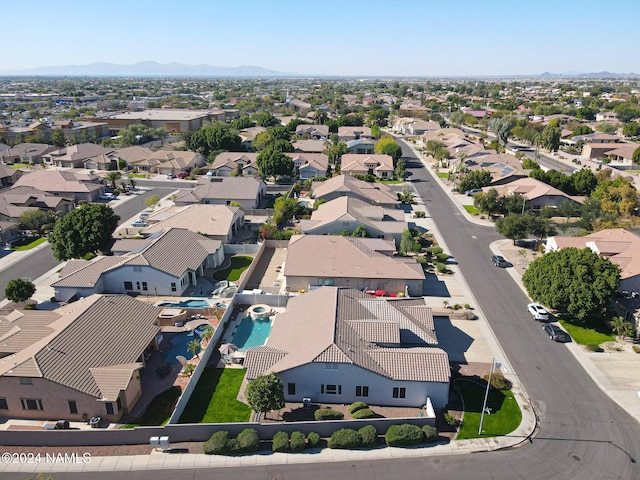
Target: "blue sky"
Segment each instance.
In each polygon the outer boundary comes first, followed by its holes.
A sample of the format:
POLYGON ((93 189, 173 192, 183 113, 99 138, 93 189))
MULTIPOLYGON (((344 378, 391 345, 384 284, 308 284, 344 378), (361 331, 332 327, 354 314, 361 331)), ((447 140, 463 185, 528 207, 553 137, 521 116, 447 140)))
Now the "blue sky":
POLYGON ((127 64, 150 60, 162 63, 207 64, 217 66, 255 65, 275 70, 310 75, 391 76, 494 75, 608 71, 640 73, 639 34, 640 0, 594 0, 420 0, 416 1, 304 0, 180 0, 108 0, 104 1, 80 0, 3 0, 1 7, 3 48, 0 54, 0 71, 55 65, 79 65, 101 62, 127 64))

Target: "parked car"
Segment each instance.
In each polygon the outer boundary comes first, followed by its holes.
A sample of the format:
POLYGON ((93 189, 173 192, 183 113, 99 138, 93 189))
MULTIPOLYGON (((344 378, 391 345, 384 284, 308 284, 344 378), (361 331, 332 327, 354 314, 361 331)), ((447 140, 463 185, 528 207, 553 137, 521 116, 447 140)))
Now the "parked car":
POLYGON ((174 173, 168 173, 167 175, 167 179, 172 179, 176 177, 174 173))
POLYGON ((365 293, 372 296, 377 297, 396 297, 398 296, 394 293, 390 293, 385 290, 365 290, 365 293))
POLYGON ((115 194, 110 192, 106 192, 106 193, 99 195, 99 198, 103 200, 112 200, 116 198, 116 196, 115 194))
POLYGON ((504 257, 497 255, 495 255, 491 257, 491 259, 492 263, 497 267, 506 268, 509 264, 504 257))
POLYGON ((543 325, 543 329, 549 336, 549 338, 557 342, 568 342, 571 340, 569 335, 557 326, 550 324, 543 325))
POLYGON ((144 211, 139 214, 141 220, 145 219, 150 216, 152 212, 148 211, 144 211))
POLYGON ((472 190, 467 190, 465 193, 466 196, 473 196, 479 193, 482 193, 482 189, 470 189, 472 190))
POLYGON ((535 320, 542 321, 549 321, 550 317, 549 313, 543 306, 538 303, 531 303, 527 305, 528 311, 532 314, 535 320))
POLYGON ((131 226, 134 227, 145 227, 149 225, 142 219, 139 219, 132 222, 131 221, 131 226))
POLYGON ((188 177, 189 175, 189 173, 187 172, 180 172, 177 174, 177 178, 180 179, 184 179, 188 177))

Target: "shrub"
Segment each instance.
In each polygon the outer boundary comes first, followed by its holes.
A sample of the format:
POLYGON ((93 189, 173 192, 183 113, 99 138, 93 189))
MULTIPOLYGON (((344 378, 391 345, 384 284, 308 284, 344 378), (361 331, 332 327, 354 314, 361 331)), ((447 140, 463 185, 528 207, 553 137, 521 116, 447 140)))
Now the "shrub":
POLYGON ((359 401, 351 404, 348 409, 349 413, 353 414, 359 410, 365 409, 369 407, 368 406, 367 404, 361 401, 359 401))
POLYGON ((305 446, 305 435, 301 432, 297 431, 292 433, 290 439, 290 449, 293 451, 300 451, 304 450, 305 446))
POLYGON ((422 443, 424 435, 420 427, 409 424, 403 424, 401 425, 392 425, 387 431, 385 437, 385 441, 388 446, 408 446, 422 443))
POLYGON ((240 432, 237 438, 240 448, 242 452, 253 452, 259 450, 259 439, 258 432, 254 429, 246 429, 240 432))
POLYGON ((444 414, 444 419, 447 424, 451 426, 456 427, 459 425, 459 420, 452 414, 448 412, 444 414))
POLYGON ((416 262, 422 265, 426 264, 428 262, 426 258, 417 256, 419 257, 415 257, 416 262))
POLYGON ((414 211, 414 214, 415 218, 425 218, 425 212, 423 211, 414 211))
POLYGON ((439 438, 438 431, 435 426, 428 425, 424 425, 421 429, 424 435, 424 442, 429 443, 437 441, 439 438))
POLYGON ((354 419, 364 419, 373 418, 377 416, 377 414, 372 410, 368 408, 363 409, 359 410, 352 415, 354 419))
POLYGON ((288 450, 289 446, 289 436, 287 432, 280 431, 275 434, 273 438, 272 445, 272 451, 277 452, 283 452, 288 450))
POLYGON ((378 439, 378 435, 377 431, 373 425, 367 425, 358 430, 358 434, 360 435, 361 439, 361 446, 366 447, 373 447, 379 445, 378 439))
POLYGON ((462 318, 466 320, 474 320, 476 319, 476 315, 471 311, 467 310, 462 314, 462 318))
POLYGON ((320 436, 318 433, 314 432, 310 432, 307 436, 307 443, 309 448, 312 448, 317 447, 320 441, 320 436))
POLYGON ((471 305, 467 303, 468 304, 464 304, 464 308, 468 310, 471 310, 471 305))
POLYGON ((441 263, 436 263, 436 268, 438 272, 442 273, 446 272, 447 268, 445 264, 441 263))
POLYGON ((585 345, 585 348, 589 351, 593 352, 597 352, 601 351, 600 345, 599 345, 595 343, 589 343, 585 345))
POLYGON ((634 352, 640 354, 640 346, 636 345, 633 345, 632 348, 634 352))
POLYGON ((242 449, 239 440, 236 438, 232 438, 227 441, 227 443, 226 448, 228 453, 234 454, 237 453, 242 453, 242 449))
POLYGON ((461 305, 456 303, 451 307, 455 310, 459 310, 463 307, 461 305))
POLYGON ((435 255, 435 256, 438 262, 442 263, 446 262, 449 258, 449 255, 445 253, 439 253, 435 255))
POLYGON ((314 416, 315 420, 319 421, 324 420, 341 420, 344 418, 344 414, 340 412, 330 409, 319 409, 314 412, 314 416))
MULTIPOLYGON (((511 381, 505 378, 503 374, 498 372, 494 372, 491 378, 491 386, 498 390, 511 390, 512 386, 511 381)), ((485 381, 488 381, 488 374, 484 378, 485 381)))
POLYGON ((431 247, 426 250, 428 254, 433 256, 434 255, 442 254, 443 252, 443 248, 439 247, 431 247))
POLYGON ((214 454, 218 455, 223 454, 228 452, 227 448, 227 444, 229 440, 229 433, 226 431, 216 431, 204 444, 203 448, 203 452, 208 455, 214 454))
POLYGON ((328 444, 329 448, 336 449, 345 449, 356 448, 360 446, 361 442, 361 438, 357 431, 350 429, 340 429, 332 434, 328 444))

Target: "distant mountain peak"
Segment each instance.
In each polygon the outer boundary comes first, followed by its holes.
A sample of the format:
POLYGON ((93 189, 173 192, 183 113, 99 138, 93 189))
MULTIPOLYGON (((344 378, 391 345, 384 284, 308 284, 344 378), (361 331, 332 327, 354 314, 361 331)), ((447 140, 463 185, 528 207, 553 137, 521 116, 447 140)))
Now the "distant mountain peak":
POLYGON ((20 70, 10 70, 0 71, 0 75, 11 76, 99 76, 108 76, 179 77, 286 77, 299 75, 294 73, 277 71, 258 66, 219 67, 205 64, 189 65, 173 62, 164 64, 154 61, 143 61, 127 65, 104 62, 98 62, 86 65, 71 65, 42 67, 20 70))

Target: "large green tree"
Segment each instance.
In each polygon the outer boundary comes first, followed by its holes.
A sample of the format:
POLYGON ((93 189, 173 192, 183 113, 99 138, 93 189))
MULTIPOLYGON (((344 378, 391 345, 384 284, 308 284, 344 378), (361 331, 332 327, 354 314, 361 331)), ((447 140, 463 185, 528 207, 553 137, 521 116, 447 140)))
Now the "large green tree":
POLYGON ((111 241, 111 236, 117 226, 120 217, 109 207, 103 204, 86 204, 72 211, 56 222, 55 226, 48 238, 55 257, 60 261, 83 257, 87 254, 106 249, 111 241))
POLYGON ((54 218, 53 214, 49 211, 45 211, 37 209, 27 211, 20 216, 20 223, 23 228, 29 230, 39 230, 42 226, 53 222, 54 218))
POLYGON ((620 285, 620 271, 618 266, 588 248, 582 250, 571 247, 548 253, 537 259, 529 266, 523 277, 523 282, 532 299, 561 312, 565 312, 579 319, 604 315, 620 285))
POLYGON ((530 220, 528 215, 521 215, 512 213, 496 221, 496 228, 499 233, 512 240, 513 240, 515 246, 516 241, 520 240, 525 238, 529 232, 529 226, 530 220))
POLYGON ((504 145, 506 144, 514 126, 516 125, 517 121, 514 117, 502 117, 500 118, 493 118, 489 121, 488 126, 489 130, 493 132, 501 143, 504 145))
POLYGON ((457 192, 463 193, 469 190, 475 189, 479 189, 483 187, 487 186, 491 183, 492 179, 491 173, 487 170, 480 170, 478 171, 471 171, 461 178, 457 188, 457 192))
POLYGON ((561 128, 557 126, 547 125, 542 132, 541 136, 541 140, 542 146, 550 151, 557 151, 559 147, 560 143, 561 133, 561 128))
POLYGON ((56 128, 52 130, 51 139, 51 143, 55 146, 60 147, 64 147, 66 144, 66 139, 63 132, 61 128, 56 128))
POLYGON ((242 141, 239 135, 227 125, 221 122, 207 126, 197 131, 184 134, 185 143, 188 149, 194 151, 201 153, 208 157, 212 152, 229 151, 242 151, 243 149, 241 145, 242 141))
POLYGON ((30 280, 16 279, 11 279, 8 283, 5 289, 4 294, 6 298, 13 302, 19 303, 24 302, 33 296, 36 290, 35 286, 30 280))
POLYGON ((292 159, 281 151, 273 148, 269 148, 260 152, 257 157, 256 160, 259 170, 259 175, 264 178, 268 177, 289 176, 293 174, 294 164, 292 159))
POLYGON ((388 155, 392 157, 394 166, 396 165, 398 160, 402 157, 402 150, 400 146, 396 142, 393 138, 389 137, 384 137, 378 141, 375 147, 375 152, 379 154, 384 154, 388 155))
POLYGON ((632 155, 632 159, 634 164, 640 164, 640 147, 639 147, 635 149, 632 155))
POLYGON ((257 412, 264 413, 266 418, 266 413, 273 410, 278 410, 284 407, 285 404, 282 381, 273 372, 266 375, 260 375, 248 383, 245 392, 247 402, 252 409, 257 412))

